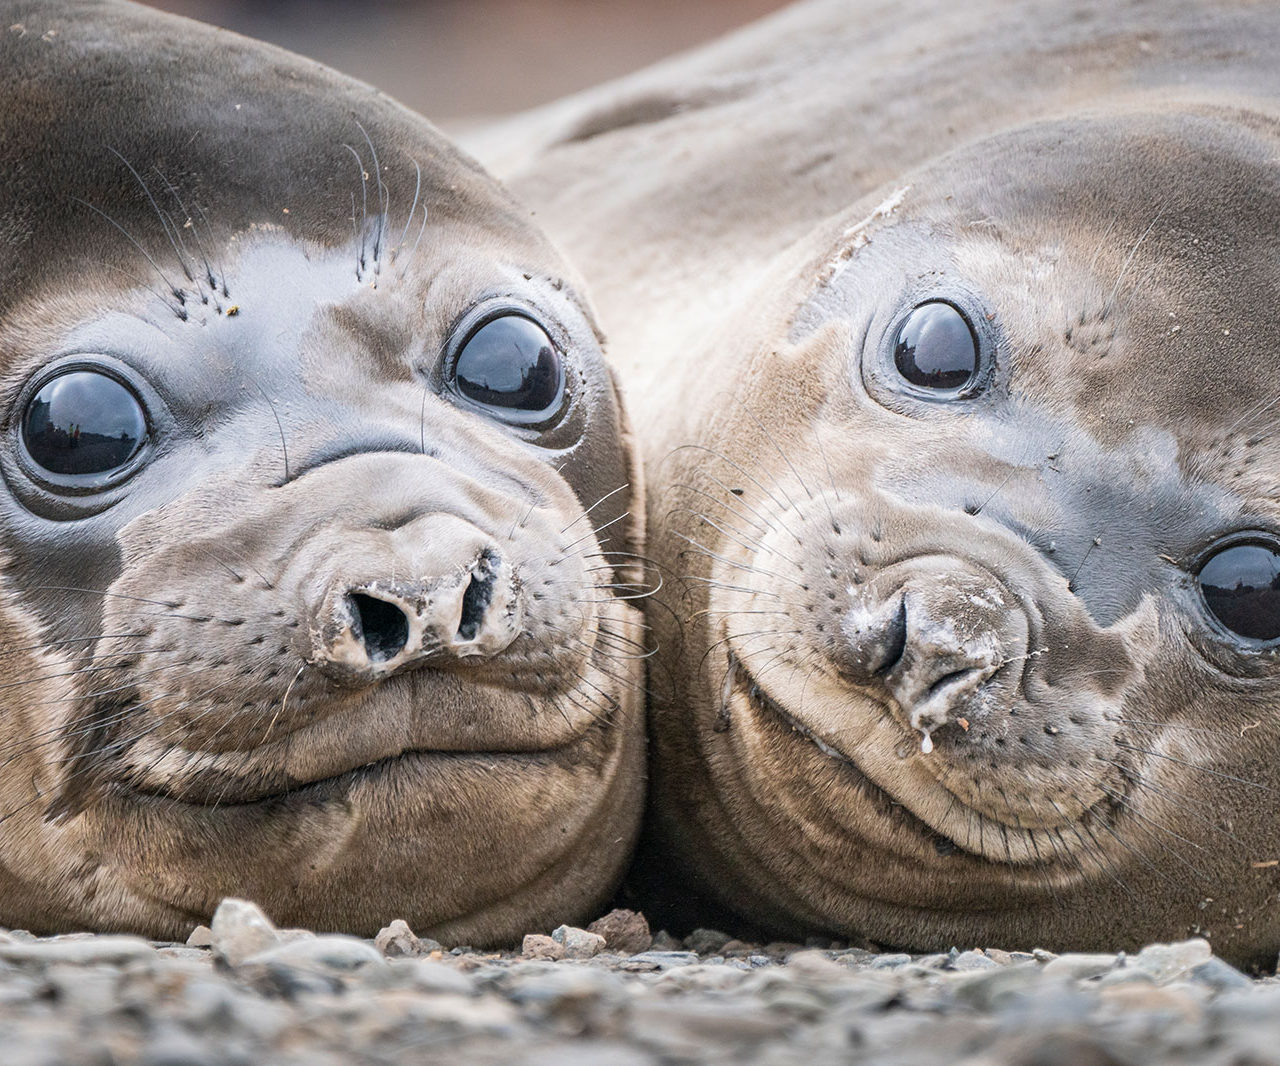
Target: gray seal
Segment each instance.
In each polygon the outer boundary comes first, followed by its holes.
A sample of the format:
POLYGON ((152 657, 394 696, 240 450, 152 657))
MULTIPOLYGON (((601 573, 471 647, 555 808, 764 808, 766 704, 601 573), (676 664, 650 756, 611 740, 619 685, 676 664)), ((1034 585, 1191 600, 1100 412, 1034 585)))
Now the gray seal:
POLYGON ((652 681, 652 832, 646 848, 651 912, 708 899, 772 936, 833 935, 923 951, 970 944, 1100 950, 1201 934, 1232 959, 1270 964, 1280 943, 1280 827, 1274 814, 1280 789, 1280 500, 1274 438, 1280 322, 1275 303, 1280 14, 1262 5, 964 2, 952 5, 805 3, 711 47, 480 134, 472 143, 527 198, 591 283, 644 436, 654 559, 675 577, 649 615, 662 646, 652 681))
POLYGON ((277 49, 132 4, 91 0, 0 4, 0 144, 0 379, 3 395, 0 513, 0 691, 0 924, 49 931, 89 927, 181 938, 227 895, 253 898, 278 922, 370 935, 394 916, 443 941, 488 944, 591 915, 612 893, 637 830, 642 794, 641 629, 632 564, 643 535, 628 428, 579 285, 511 196, 427 123, 370 88, 277 49))

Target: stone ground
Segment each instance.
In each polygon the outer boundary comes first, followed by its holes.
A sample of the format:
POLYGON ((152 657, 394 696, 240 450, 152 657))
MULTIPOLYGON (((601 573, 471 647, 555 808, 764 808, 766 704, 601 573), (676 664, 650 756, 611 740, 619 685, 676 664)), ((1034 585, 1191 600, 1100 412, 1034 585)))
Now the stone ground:
POLYGON ((394 922, 373 941, 274 928, 254 905, 230 900, 185 945, 85 934, 40 939, 18 930, 0 934, 0 1061, 7 1066, 172 1066, 463 1063, 479 1066, 637 1066, 690 1063, 750 1063, 804 1066, 833 1062, 934 1066, 1129 1066, 1134 1063, 1280 1065, 1280 979, 1251 979, 1214 956, 1204 940, 1148 947, 1137 955, 1062 955, 971 950, 923 956, 780 944, 749 945, 705 929, 678 943, 660 932, 652 941, 641 916, 616 911, 587 931, 562 927, 550 936, 529 936, 518 954, 444 949, 394 922))

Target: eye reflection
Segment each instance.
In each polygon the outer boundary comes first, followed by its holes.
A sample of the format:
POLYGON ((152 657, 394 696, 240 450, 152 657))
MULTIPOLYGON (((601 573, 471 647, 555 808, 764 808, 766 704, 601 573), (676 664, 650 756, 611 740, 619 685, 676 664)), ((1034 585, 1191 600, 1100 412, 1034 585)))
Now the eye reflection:
POLYGON ((90 370, 76 370, 59 375, 44 385, 28 403, 21 428, 22 440, 31 459, 44 470, 57 475, 83 476, 107 473, 124 465, 138 452, 147 435, 146 417, 141 404, 131 390, 110 376, 90 370))
POLYGON ((559 407, 564 391, 564 371, 560 355, 547 333, 533 320, 518 314, 508 314, 488 320, 473 332, 462 345, 455 360, 453 373, 458 391, 472 401, 493 409, 507 421, 531 423, 544 420, 559 407))
POLYGON ((979 362, 978 345, 968 321, 956 307, 945 301, 930 301, 917 306, 899 327, 894 350, 894 363, 899 373, 905 380, 918 387, 933 390, 957 390, 968 384, 977 373, 979 362))
POLYGON ((1280 638, 1280 552, 1274 546, 1245 542, 1227 547, 1210 557, 1200 570, 1198 581, 1207 607, 1226 628, 1246 638, 1267 641, 1280 638))

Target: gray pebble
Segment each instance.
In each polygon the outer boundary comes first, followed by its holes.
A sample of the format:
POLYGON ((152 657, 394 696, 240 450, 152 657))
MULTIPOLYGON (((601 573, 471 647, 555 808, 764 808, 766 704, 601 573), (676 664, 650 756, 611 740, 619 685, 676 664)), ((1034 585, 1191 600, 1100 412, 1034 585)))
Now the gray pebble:
POLYGON ((1182 977, 1197 967, 1209 961, 1212 956, 1212 949, 1206 940, 1197 938, 1178 943, 1149 945, 1129 960, 1131 965, 1150 974, 1160 984, 1182 977))
POLYGON ((1116 967, 1120 960, 1117 955, 1073 953, 1069 953, 1052 958, 1046 962, 1043 969, 1046 974, 1077 980, 1085 980, 1098 977, 1116 967))
POLYGON ((604 937, 579 928, 562 925, 553 930, 551 938, 564 947, 564 957, 571 959, 585 959, 593 957, 605 947, 604 937))
POLYGON ((1219 992, 1234 989, 1248 988, 1253 984, 1247 976, 1221 959, 1214 956, 1190 970, 1188 976, 1190 980, 1219 992))
POLYGON ((367 966, 384 966, 385 961, 381 953, 366 941, 342 935, 326 935, 276 945, 247 958, 241 965, 246 966, 282 965, 300 969, 346 973, 367 966))
POLYGON ((280 942, 280 934, 255 903, 228 897, 220 903, 212 919, 210 929, 213 951, 229 965, 234 966, 280 942))
POLYGON ((964 972, 995 968, 999 965, 980 951, 970 950, 958 954, 951 962, 953 969, 964 972))
POLYGON ((153 961, 156 957, 155 951, 147 941, 137 937, 108 935, 89 938, 59 938, 0 944, 0 960, 22 964, 51 965, 63 963, 86 965, 100 964, 120 966, 130 962, 153 961))
POLYGON ((672 967, 692 965, 700 961, 697 954, 691 951, 669 951, 651 950, 646 952, 637 953, 629 958, 628 962, 648 965, 656 969, 667 969, 672 967))
POLYGON ((894 969, 912 963, 912 958, 909 954, 901 953, 886 953, 874 957, 868 964, 868 968, 874 970, 894 969))
POLYGON ((407 965, 413 987, 431 994, 471 995, 476 989, 474 978, 445 963, 427 959, 418 959, 407 965))
POLYGON ((685 949, 703 954, 713 954, 722 950, 732 939, 728 934, 712 929, 699 928, 694 930, 684 941, 685 949))

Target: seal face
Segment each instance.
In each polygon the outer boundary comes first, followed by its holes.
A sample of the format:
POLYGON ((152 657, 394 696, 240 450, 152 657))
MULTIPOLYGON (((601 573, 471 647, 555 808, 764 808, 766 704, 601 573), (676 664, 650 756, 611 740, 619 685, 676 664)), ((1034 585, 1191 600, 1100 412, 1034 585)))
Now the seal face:
POLYGON ((1043 123, 989 139, 916 173, 887 209, 864 205, 805 239, 809 267, 793 272, 795 255, 744 303, 770 309, 714 342, 738 353, 748 388, 735 388, 694 445, 673 452, 663 476, 661 558, 686 564, 685 649, 671 695, 655 709, 664 823, 706 886, 765 923, 796 931, 821 928, 924 949, 957 941, 1113 945, 1201 929, 1239 954, 1269 952, 1277 937, 1265 857, 1280 849, 1268 764, 1275 750, 1280 668, 1280 507, 1268 458, 1278 326, 1262 298, 1278 278, 1257 240, 1280 212, 1280 187, 1268 164, 1280 131, 1269 121, 1208 109, 1043 123), (1029 147, 1054 179, 1052 194, 1017 167, 1029 147), (1096 223, 1088 229, 1079 205, 1088 196, 1096 223), (1113 175, 1114 193, 1098 190, 1096 174, 1113 175), (1105 931, 1087 918, 1105 909, 1105 931))
POLYGON ((87 925, 178 937, 227 895, 251 896, 279 921, 369 933, 397 914, 441 939, 496 943, 552 921, 581 919, 612 890, 634 838, 641 794, 640 613, 627 602, 643 525, 628 515, 634 475, 625 423, 590 315, 553 252, 496 184, 423 122, 365 88, 288 54, 130 4, 7 4, 0 64, 7 97, 0 229, 6 254, 0 291, 0 444, 4 683, 0 922, 45 930, 87 925))
POLYGON ((930 952, 967 944, 1104 950, 1204 933, 1225 956, 1269 965, 1280 942, 1277 916, 1277 562, 1280 543, 1274 458, 1276 227, 1276 14, 1174 2, 1159 11, 1080 4, 908 4, 852 16, 839 0, 810 0, 725 42, 529 117, 482 143, 588 277, 646 436, 652 554, 673 575, 648 614, 661 649, 651 680, 652 822, 640 870, 651 919, 705 925, 708 899, 769 936, 826 933, 930 952), (1181 43, 1214 39, 1217 53, 1181 43))

